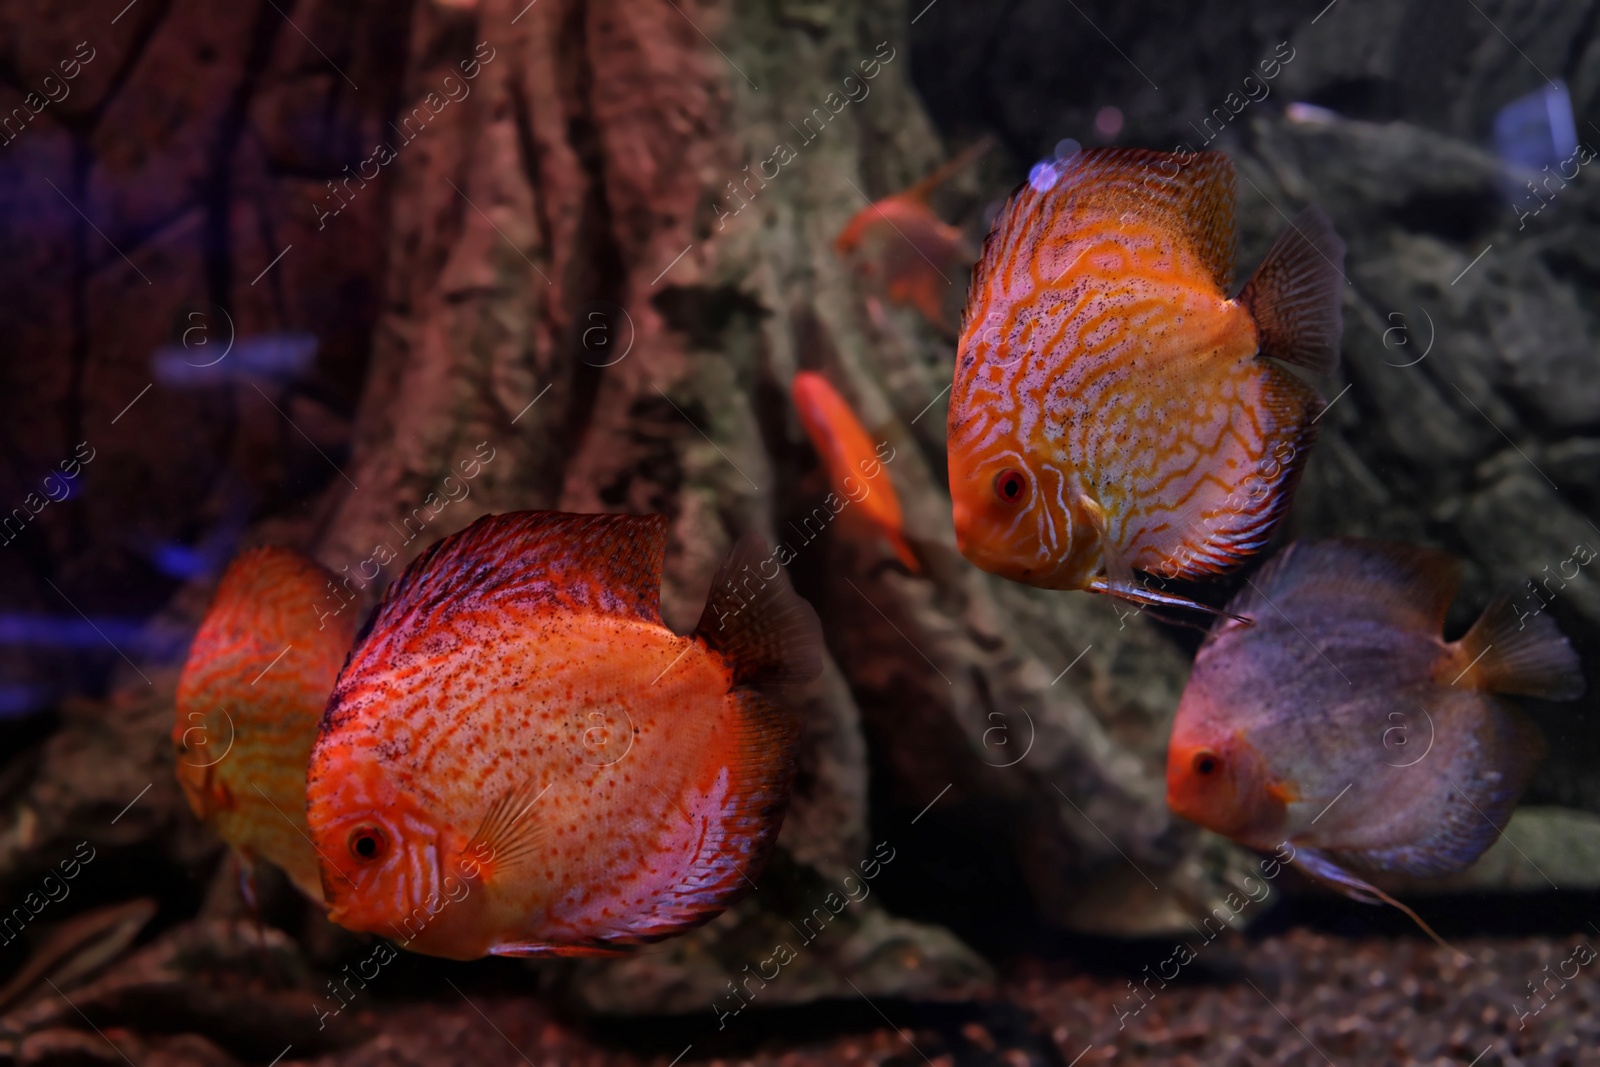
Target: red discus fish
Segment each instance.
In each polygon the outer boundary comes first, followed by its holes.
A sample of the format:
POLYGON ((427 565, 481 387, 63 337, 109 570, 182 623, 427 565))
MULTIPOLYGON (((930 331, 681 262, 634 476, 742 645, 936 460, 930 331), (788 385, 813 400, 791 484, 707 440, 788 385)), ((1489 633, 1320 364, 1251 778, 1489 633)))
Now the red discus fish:
POLYGON ((859 210, 834 239, 838 254, 854 261, 859 274, 895 304, 915 307, 934 327, 952 333, 946 301, 955 268, 974 256, 960 230, 942 221, 933 211, 929 198, 938 187, 991 149, 993 142, 986 137, 961 152, 910 188, 882 199, 859 210))
POLYGON ((1321 398, 1273 359, 1325 373, 1337 365, 1344 246, 1321 211, 1309 208, 1284 232, 1241 293, 1230 299, 1235 242, 1233 165, 1224 154, 1205 151, 1182 163, 1172 154, 1130 149, 1092 149, 1063 160, 1016 193, 998 218, 973 277, 956 363, 948 419, 949 475, 957 542, 969 561, 1013 580, 1048 588, 1093 590, 1141 602, 1201 606, 1134 580, 1135 568, 1166 579, 1194 579, 1227 571, 1261 548, 1287 504, 1314 437, 1321 398))
POLYGON ((675 634, 662 623, 658 603, 668 524, 664 517, 521 512, 487 517, 430 547, 387 593, 370 635, 356 648, 329 702, 309 766, 308 815, 332 920, 351 929, 395 936, 413 951, 462 960, 489 955, 597 955, 670 936, 706 922, 751 888, 778 832, 794 771, 800 722, 755 687, 810 679, 820 672, 820 627, 756 537, 741 540, 718 573, 699 625, 689 637, 675 634))
POLYGON ((1499 836, 1544 749, 1537 729, 1521 712, 1492 694, 1523 694, 1555 700, 1576 699, 1585 688, 1577 655, 1547 614, 1521 621, 1508 595, 1495 599, 1460 641, 1444 642, 1441 629, 1459 581, 1459 563, 1444 553, 1412 546, 1342 539, 1291 545, 1260 570, 1228 608, 1254 624, 1220 618, 1201 648, 1176 714, 1167 762, 1167 801, 1173 812, 1255 849, 1276 849, 1286 841, 1307 871, 1358 899, 1393 901, 1352 872, 1385 871, 1428 877, 1467 868, 1499 836))
POLYGON ((176 692, 176 720, 172 733, 180 785, 193 811, 231 845, 247 865, 260 858, 279 866, 302 892, 320 902, 322 895, 318 862, 305 831, 306 765, 328 697, 355 636, 354 613, 319 626, 317 611, 334 576, 300 553, 280 546, 243 551, 227 568, 189 652, 176 692))
POLYGON ((847 402, 821 374, 803 370, 795 375, 791 392, 802 423, 829 476, 834 492, 859 511, 889 542, 901 562, 915 574, 922 569, 904 536, 902 514, 898 497, 880 459, 882 455, 847 402))

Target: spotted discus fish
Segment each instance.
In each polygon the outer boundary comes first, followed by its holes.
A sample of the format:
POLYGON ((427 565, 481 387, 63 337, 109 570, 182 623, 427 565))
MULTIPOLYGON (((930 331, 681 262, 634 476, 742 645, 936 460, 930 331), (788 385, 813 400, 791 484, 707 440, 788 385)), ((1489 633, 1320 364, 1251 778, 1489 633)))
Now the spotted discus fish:
POLYGON ((370 634, 354 651, 329 702, 311 758, 307 801, 332 920, 351 929, 396 937, 413 951, 460 960, 495 955, 597 955, 664 938, 706 922, 752 888, 780 827, 794 771, 800 721, 756 687, 809 679, 820 672, 820 627, 757 537, 741 540, 719 572, 695 633, 677 636, 660 619, 659 596, 667 530, 665 517, 522 512, 486 517, 429 548, 387 593, 370 634))
POLYGON ((321 879, 317 860, 305 832, 306 765, 328 697, 355 636, 355 617, 331 615, 319 626, 317 609, 335 577, 301 554, 280 546, 243 551, 227 568, 189 652, 176 692, 176 720, 172 733, 179 782, 192 810, 234 848, 246 865, 263 858, 281 868, 305 895, 321 901, 321 879))
POLYGON ((1038 587, 1094 590, 1145 603, 1201 606, 1134 578, 1134 569, 1165 579, 1195 579, 1227 571, 1261 548, 1288 501, 1314 437, 1322 400, 1274 359, 1326 374, 1337 362, 1344 246, 1321 211, 1311 207, 1290 224, 1242 291, 1230 298, 1235 244, 1233 165, 1219 152, 1203 152, 1188 158, 1138 149, 1093 149, 1071 156, 1017 191, 998 218, 973 277, 955 368, 948 422, 949 474, 957 541, 967 558, 986 570, 1038 587))
POLYGON ((820 373, 802 370, 795 375, 791 392, 802 423, 827 472, 835 494, 850 503, 840 505, 862 515, 890 543, 901 562, 914 573, 921 573, 917 558, 905 538, 901 508, 897 495, 880 458, 882 454, 847 402, 820 373))
POLYGON ((1519 711, 1493 694, 1523 694, 1554 700, 1576 699, 1585 687, 1577 655, 1547 614, 1520 620, 1509 595, 1495 599, 1459 641, 1444 642, 1441 631, 1459 581, 1459 563, 1444 553, 1413 546, 1344 539, 1291 545, 1257 573, 1228 609, 1252 622, 1219 619, 1199 652, 1176 714, 1167 762, 1167 799, 1172 811, 1249 847, 1272 850, 1287 841, 1307 871, 1358 899, 1390 899, 1353 872, 1376 871, 1427 877, 1452 873, 1474 863, 1506 824, 1544 748, 1536 727, 1519 711))
POLYGON ((929 201, 934 190, 986 153, 994 144, 987 137, 970 146, 911 187, 861 208, 834 239, 837 253, 853 262, 857 273, 870 286, 880 290, 891 303, 914 307, 934 326, 952 334, 950 313, 945 307, 953 273, 959 265, 970 262, 974 255, 961 231, 940 219, 929 201))

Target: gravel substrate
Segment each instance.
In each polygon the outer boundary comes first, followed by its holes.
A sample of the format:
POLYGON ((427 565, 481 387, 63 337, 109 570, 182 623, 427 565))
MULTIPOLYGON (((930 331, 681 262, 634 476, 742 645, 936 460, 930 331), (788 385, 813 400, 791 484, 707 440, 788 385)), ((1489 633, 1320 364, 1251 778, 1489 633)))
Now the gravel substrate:
POLYGON ((1464 940, 1457 945, 1471 961, 1422 940, 1346 940, 1298 930, 1280 938, 1202 946, 1198 961, 1229 975, 1215 981, 1161 987, 1155 980, 1138 1015, 1126 1014, 1140 1005, 1127 981, 1085 976, 1054 976, 1046 966, 1012 977, 1006 994, 1047 1028, 1067 1063, 1082 1054, 1077 1067, 1106 1063, 1197 1065, 1342 1065, 1475 1064, 1479 1067, 1559 1067, 1600 1063, 1600 962, 1578 945, 1600 944, 1600 937, 1464 940), (1542 1001, 1531 996, 1533 990, 1548 989, 1542 1001))
POLYGON ((663 1033, 660 1023, 607 1023, 585 1036, 535 999, 487 994, 384 1013, 380 1035, 356 1049, 314 1061, 333 1067, 380 1067, 448 1063, 591 1067, 781 1067, 917 1067, 1016 1067, 1118 1064, 1184 1065, 1190 1067, 1453 1065, 1460 1067, 1577 1067, 1600 1062, 1600 961, 1586 952, 1600 937, 1463 940, 1458 946, 1471 961, 1421 940, 1345 939, 1298 931, 1254 942, 1239 938, 1207 944, 1166 989, 1152 977, 1142 1010, 1128 982, 1149 962, 1152 975, 1169 952, 1132 951, 1124 974, 1088 974, 1061 963, 1023 962, 1010 967, 997 1002, 959 1007, 897 1004, 839 1005, 838 1025, 829 1025, 827 1008, 799 1027, 778 1013, 750 1016, 737 1053, 728 1055, 711 1020, 678 1020, 663 1033), (1542 1011, 1529 991, 1546 988, 1542 1011))

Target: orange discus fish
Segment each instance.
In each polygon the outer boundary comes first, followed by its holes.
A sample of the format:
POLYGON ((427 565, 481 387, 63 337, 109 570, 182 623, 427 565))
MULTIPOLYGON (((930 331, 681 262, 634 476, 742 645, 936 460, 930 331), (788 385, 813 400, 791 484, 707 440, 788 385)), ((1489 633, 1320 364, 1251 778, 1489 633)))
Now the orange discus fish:
POLYGON ((824 465, 835 493, 859 507, 861 513, 890 543, 901 562, 913 573, 920 573, 921 566, 904 537, 901 507, 893 486, 880 460, 881 454, 847 402, 821 374, 803 370, 795 375, 791 392, 802 423, 824 465))
POLYGON ((521 512, 483 518, 428 549, 387 593, 371 633, 355 650, 327 707, 308 770, 308 817, 333 922, 395 938, 416 952, 459 960, 494 955, 603 955, 685 931, 711 919, 752 888, 781 825, 793 776, 800 721, 755 687, 810 679, 820 672, 820 629, 814 612, 794 592, 758 537, 742 539, 719 571, 696 631, 681 637, 664 626, 658 607, 668 522, 662 516, 521 512))
POLYGON ((1322 399, 1274 359, 1326 374, 1336 366, 1341 329, 1340 292, 1344 246, 1321 211, 1308 208, 1285 230, 1239 295, 1229 298, 1235 245, 1233 164, 1222 153, 1202 152, 1183 162, 1171 154, 1134 149, 1092 149, 1066 159, 1014 194, 995 224, 973 278, 956 362, 948 420, 949 476, 958 545, 973 564, 1011 579, 1046 588, 1093 590, 1140 602, 1202 607, 1133 579, 1135 569, 1167 579, 1194 579, 1227 571, 1263 547, 1289 499, 1315 435, 1322 399))
POLYGON ((319 902, 323 898, 318 864, 305 830, 306 765, 328 697, 356 634, 354 612, 319 628, 317 611, 334 576, 300 553, 280 546, 243 551, 227 568, 189 652, 176 692, 176 720, 172 733, 177 759, 177 777, 192 810, 235 849, 246 865, 263 858, 280 867, 303 893, 319 902))
POLYGON ((946 298, 954 269, 974 257, 960 230, 942 221, 933 211, 929 199, 935 189, 988 151, 994 143, 986 137, 961 152, 910 188, 882 199, 859 210, 834 239, 839 255, 853 259, 863 279, 881 288, 888 299, 895 304, 915 307, 933 326, 952 333, 946 298))
POLYGON ((1509 597, 1496 598, 1460 640, 1446 643, 1441 632, 1459 581, 1460 563, 1444 553, 1406 545, 1340 539, 1291 545, 1261 569, 1228 607, 1253 623, 1220 618, 1201 648, 1176 713, 1167 762, 1167 799, 1173 812, 1249 847, 1268 851, 1286 843, 1303 869, 1357 899, 1395 902, 1354 872, 1387 871, 1428 878, 1467 868, 1498 838, 1545 748, 1534 724, 1496 694, 1526 694, 1553 700, 1575 700, 1585 689, 1578 656, 1548 615, 1521 618, 1509 597))

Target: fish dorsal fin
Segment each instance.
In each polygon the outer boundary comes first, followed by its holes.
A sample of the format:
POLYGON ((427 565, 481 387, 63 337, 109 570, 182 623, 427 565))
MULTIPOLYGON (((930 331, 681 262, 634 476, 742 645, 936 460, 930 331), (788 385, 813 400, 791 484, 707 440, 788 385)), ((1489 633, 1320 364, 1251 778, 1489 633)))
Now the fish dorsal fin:
POLYGON ((794 592, 782 567, 761 537, 752 532, 738 540, 715 576, 695 635, 725 659, 738 686, 807 682, 821 673, 822 634, 815 610, 794 592))
POLYGON ((1321 607, 1345 617, 1372 618, 1395 626, 1440 637, 1446 615, 1460 579, 1460 562, 1445 552, 1413 545, 1351 538, 1337 538, 1319 542, 1296 542, 1278 554, 1250 579, 1250 583, 1228 607, 1237 615, 1277 617, 1275 608, 1291 598, 1304 611, 1321 607))
POLYGON ((979 159, 994 147, 995 141, 992 136, 986 135, 959 152, 922 179, 905 190, 901 195, 926 203, 934 190, 965 168, 979 159))
POLYGON ((415 560, 387 593, 374 626, 374 637, 401 627, 423 626, 459 608, 531 611, 555 609, 630 617, 660 623, 659 597, 668 521, 661 515, 578 514, 548 511, 524 511, 482 517, 461 531, 440 540, 415 560))
POLYGON ((1135 217, 1159 224, 1194 253, 1224 295, 1232 292, 1236 253, 1235 172, 1231 159, 1219 152, 1200 152, 1180 161, 1177 154, 1132 148, 1098 148, 1085 150, 1053 165, 1054 182, 1045 177, 1024 183, 1012 196, 990 233, 981 259, 973 274, 971 294, 981 293, 987 285, 989 271, 996 261, 1010 258, 1018 244, 1035 248, 1046 238, 1065 234, 1080 226, 1109 218, 1135 217))

